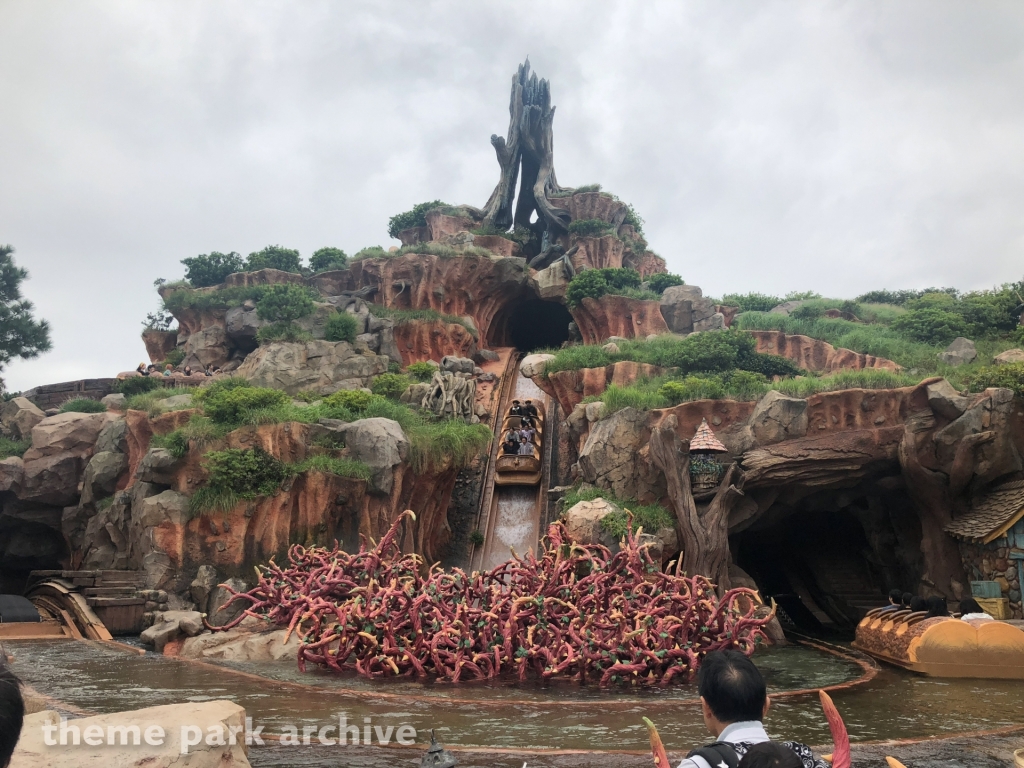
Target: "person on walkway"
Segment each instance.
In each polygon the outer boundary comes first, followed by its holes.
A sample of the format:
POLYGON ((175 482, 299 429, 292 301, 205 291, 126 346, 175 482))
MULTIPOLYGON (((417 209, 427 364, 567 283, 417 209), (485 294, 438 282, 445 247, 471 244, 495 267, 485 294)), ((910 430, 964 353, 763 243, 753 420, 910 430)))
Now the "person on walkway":
MULTIPOLYGON (((741 760, 754 745, 770 741, 761 721, 769 710, 770 702, 763 677, 751 660, 738 650, 713 651, 706 655, 698 672, 698 689, 705 726, 716 739, 714 743, 692 751, 678 764, 679 768, 737 768, 741 760)), ((795 754, 804 768, 828 768, 828 764, 814 757, 809 747, 797 742, 779 742, 795 754)))
MULTIPOLYGON (((21 732, 25 713, 25 707, 19 680, 9 669, 4 661, 0 660, 0 768, 8 768, 21 732)), ((6 655, 2 655, 0 659, 6 660, 6 655)))
POLYGON ((525 437, 521 437, 519 447, 519 455, 533 456, 534 451, 533 446, 525 437))
POLYGON ((985 612, 977 601, 972 596, 961 600, 959 607, 961 620, 967 621, 974 620, 994 620, 992 616, 985 612))
POLYGON ((926 599, 928 610, 926 618, 939 617, 949 617, 948 605, 945 598, 940 596, 933 596, 926 599))
POLYGON ((213 376, 213 372, 209 366, 206 366, 203 371, 203 375, 207 377, 211 377, 213 376))
POLYGON ((169 377, 173 375, 173 367, 171 364, 167 364, 164 370, 162 376, 169 377))
POLYGON ((519 400, 513 400, 512 405, 509 410, 509 415, 516 416, 522 416, 524 412, 519 400))
POLYGON ((144 363, 140 362, 140 363, 136 370, 137 373, 143 376, 149 376, 149 371, 144 363))
POLYGON ((533 405, 531 400, 527 399, 525 402, 523 409, 524 415, 529 416, 534 419, 538 417, 539 413, 537 407, 533 405))
POLYGON ((190 377, 191 377, 193 372, 191 366, 186 365, 183 372, 185 376, 190 377))

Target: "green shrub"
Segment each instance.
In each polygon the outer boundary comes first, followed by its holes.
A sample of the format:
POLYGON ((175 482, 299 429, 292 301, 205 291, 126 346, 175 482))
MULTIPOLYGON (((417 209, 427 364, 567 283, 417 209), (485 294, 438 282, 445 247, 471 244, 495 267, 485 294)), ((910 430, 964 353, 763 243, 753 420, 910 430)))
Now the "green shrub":
POLYGON ((570 282, 566 292, 566 304, 571 309, 576 307, 587 297, 597 299, 606 294, 621 294, 624 289, 630 288, 639 289, 641 281, 639 274, 636 270, 629 268, 604 268, 585 270, 576 274, 570 282))
POLYGON ((658 273, 650 276, 647 279, 651 291, 661 294, 669 287, 686 284, 681 277, 677 275, 669 273, 658 273))
POLYGON ((726 396, 726 391, 720 379, 713 377, 705 377, 691 376, 684 379, 668 381, 659 387, 659 394, 671 405, 676 405, 688 401, 704 399, 720 399, 726 396))
POLYGON ((275 494, 289 474, 288 466, 260 448, 249 449, 229 449, 211 452, 206 455, 204 463, 209 475, 208 484, 195 493, 190 501, 190 509, 194 513, 215 509, 226 511, 234 507, 240 499, 251 499, 275 494))
POLYGON ((910 300, 919 297, 922 292, 913 290, 899 290, 895 291, 885 290, 878 290, 868 292, 857 297, 856 302, 884 304, 889 304, 897 306, 903 306, 910 300))
POLYGON ((305 472, 318 472, 326 474, 331 474, 343 477, 369 480, 372 474, 371 469, 363 462, 351 459, 334 457, 322 454, 318 454, 310 457, 303 461, 293 465, 288 465, 288 470, 298 475, 305 472))
POLYGON ((357 414, 366 410, 373 403, 375 398, 384 399, 376 395, 360 390, 341 390, 325 397, 324 398, 324 405, 330 408, 342 408, 357 414))
POLYGON ((288 323, 312 314, 315 309, 314 303, 309 291, 306 287, 291 283, 270 285, 257 302, 257 314, 261 319, 275 323, 288 323))
POLYGON ((270 245, 259 251, 250 253, 246 261, 246 271, 255 271, 268 268, 297 273, 301 272, 301 257, 298 250, 290 249, 277 245, 270 245))
POLYGON ((234 251, 226 254, 214 251, 208 254, 201 254, 195 257, 182 259, 181 263, 187 268, 185 278, 193 287, 206 287, 223 283, 229 274, 243 271, 244 263, 240 255, 234 251))
POLYGON ((19 440, 13 440, 4 436, 0 435, 0 460, 14 456, 21 457, 31 446, 31 439, 19 440))
POLYGON ((805 304, 795 308, 789 313, 792 318, 803 320, 813 320, 824 317, 825 309, 819 305, 811 304, 805 304))
POLYGON ((177 429, 163 436, 154 435, 151 441, 152 446, 166 448, 177 458, 183 458, 188 452, 190 447, 200 449, 209 444, 226 436, 230 430, 231 426, 216 425, 208 417, 198 414, 193 414, 189 422, 177 429))
POLYGON ((485 535, 478 529, 474 529, 471 533, 469 537, 469 541, 475 546, 482 546, 485 542, 485 535))
POLYGON ((741 350, 737 356, 737 368, 743 371, 760 374, 769 379, 778 376, 782 377, 793 376, 801 373, 801 369, 790 359, 780 356, 770 354, 756 353, 750 350, 741 350))
POLYGON ((1004 388, 1013 390, 1017 397, 1024 397, 1024 363, 1012 363, 1010 364, 982 367, 966 377, 966 383, 972 391, 981 391, 987 388, 1004 388))
POLYGON ((426 226, 425 216, 429 211, 440 208, 447 209, 453 207, 439 200, 435 200, 414 205, 412 209, 395 215, 389 219, 388 228, 388 235, 397 240, 399 232, 410 228, 426 226))
POLYGON ((623 223, 632 226, 636 233, 642 238, 644 235, 644 226, 645 222, 643 218, 641 217, 632 204, 626 204, 627 210, 623 223))
POLYGON ((139 394, 127 396, 124 408, 126 410, 136 410, 145 411, 152 416, 158 415, 162 410, 155 405, 160 401, 181 393, 183 392, 174 388, 162 386, 139 394))
POLYGON ((313 340, 312 334, 294 323, 287 321, 283 321, 270 324, 259 329, 257 333, 257 344, 262 345, 277 342, 302 343, 313 340))
POLYGON ((80 413, 99 413, 107 411, 107 407, 99 401, 87 398, 74 398, 63 403, 59 409, 61 413, 67 413, 71 412, 80 413))
POLYGON ((154 376, 135 376, 118 381, 115 385, 115 391, 125 395, 127 397, 159 389, 163 387, 162 380, 154 376))
POLYGON ((258 301, 270 287, 265 285, 235 286, 213 290, 198 290, 188 287, 176 287, 165 295, 163 303, 166 310, 173 313, 179 313, 184 310, 192 310, 198 312, 227 309, 239 306, 249 300, 258 301))
POLYGON ((406 373, 417 381, 422 382, 427 382, 431 380, 434 373, 438 370, 438 366, 426 361, 418 361, 410 364, 406 369, 406 373))
POLYGON ((477 456, 487 449, 493 437, 491 430, 483 424, 467 424, 460 419, 452 419, 435 422, 427 422, 403 428, 410 440, 411 447, 409 459, 415 473, 421 474, 435 467, 450 466, 457 469, 466 466, 477 456))
POLYGON ((914 341, 935 345, 946 345, 956 337, 965 335, 968 331, 968 325, 959 314, 932 306, 910 309, 891 323, 892 330, 914 341))
POLYGON ((358 324, 356 317, 348 312, 340 311, 331 315, 328 319, 325 328, 325 340, 335 342, 354 342, 357 334, 358 324))
POLYGON ((164 365, 168 364, 175 367, 181 364, 185 358, 185 354, 183 350, 176 347, 168 352, 164 361, 164 365))
POLYGON ((369 258, 385 258, 392 255, 381 246, 368 246, 355 253, 351 258, 350 261, 356 261, 369 258))
POLYGON ((613 232, 615 227, 610 223, 600 219, 579 219, 571 222, 568 227, 569 234, 581 237, 599 237, 613 232))
POLYGON ((243 386, 208 392, 202 400, 203 412, 216 424, 241 424, 250 412, 282 406, 290 400, 287 394, 280 390, 243 386))
POLYGON ((404 375, 391 373, 386 373, 376 376, 371 385, 371 393, 393 399, 398 399, 412 383, 410 377, 404 375))
POLYGON ((754 292, 743 294, 726 294, 722 299, 723 305, 740 307, 741 312, 755 311, 760 312, 767 312, 784 302, 781 298, 777 296, 754 292))
POLYGON ((194 401, 201 402, 207 398, 228 391, 240 388, 250 388, 253 386, 246 378, 239 376, 234 376, 226 378, 217 379, 200 389, 194 396, 194 401))
MULTIPOLYGON (((631 529, 636 530, 642 527, 645 532, 652 534, 665 527, 675 527, 675 517, 660 504, 643 505, 633 500, 624 500, 616 497, 612 492, 594 487, 586 487, 576 486, 568 491, 561 502, 563 510, 567 510, 581 501, 591 501, 597 498, 602 498, 631 512, 633 516, 631 529)), ((601 529, 618 540, 626 535, 629 525, 629 517, 623 513, 612 513, 601 520, 601 529)))
POLYGON ((331 247, 324 247, 315 251, 310 258, 309 267, 313 272, 319 272, 331 270, 344 270, 347 266, 348 258, 344 251, 340 249, 331 247))

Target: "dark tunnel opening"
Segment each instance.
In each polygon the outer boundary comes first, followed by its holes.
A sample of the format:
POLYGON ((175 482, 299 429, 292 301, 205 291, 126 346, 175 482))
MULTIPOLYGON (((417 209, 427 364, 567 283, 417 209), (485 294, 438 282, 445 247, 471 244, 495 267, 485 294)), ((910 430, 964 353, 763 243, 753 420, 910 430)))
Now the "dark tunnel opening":
POLYGON ((557 348, 569 339, 569 325, 574 319, 564 306, 555 302, 532 299, 517 305, 509 312, 505 326, 505 334, 507 343, 523 352, 552 347, 557 348))

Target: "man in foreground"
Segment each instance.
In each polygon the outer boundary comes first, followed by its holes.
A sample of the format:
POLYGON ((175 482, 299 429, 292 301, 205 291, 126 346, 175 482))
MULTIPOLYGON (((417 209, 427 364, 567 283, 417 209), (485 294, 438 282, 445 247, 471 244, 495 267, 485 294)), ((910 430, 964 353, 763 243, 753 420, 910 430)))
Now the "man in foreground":
MULTIPOLYGON (((707 653, 698 673, 698 687, 705 726, 716 739, 714 743, 693 751, 679 764, 678 768, 737 768, 741 759, 753 745, 771 741, 761 722, 771 706, 763 677, 750 659, 738 650, 707 653)), ((805 768, 828 768, 828 764, 814 758, 810 748, 797 742, 780 742, 793 751, 805 768)))

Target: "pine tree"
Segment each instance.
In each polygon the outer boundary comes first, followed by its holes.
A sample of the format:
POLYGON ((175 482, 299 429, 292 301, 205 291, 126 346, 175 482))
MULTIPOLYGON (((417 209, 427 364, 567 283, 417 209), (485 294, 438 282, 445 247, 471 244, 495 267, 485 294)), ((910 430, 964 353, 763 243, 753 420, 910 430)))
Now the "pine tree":
MULTIPOLYGON (((9 245, 0 245, 0 372, 15 358, 27 359, 35 357, 51 348, 49 325, 45 320, 36 320, 33 316, 33 304, 21 296, 20 283, 29 277, 27 270, 16 266, 13 258, 14 248, 9 245)), ((0 392, 4 388, 0 379, 0 392)))

